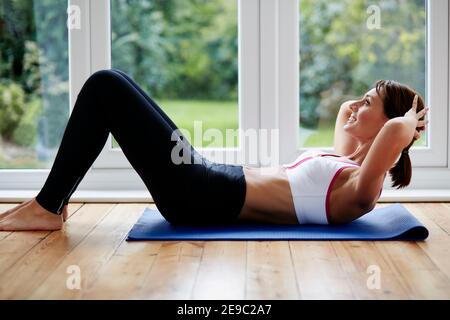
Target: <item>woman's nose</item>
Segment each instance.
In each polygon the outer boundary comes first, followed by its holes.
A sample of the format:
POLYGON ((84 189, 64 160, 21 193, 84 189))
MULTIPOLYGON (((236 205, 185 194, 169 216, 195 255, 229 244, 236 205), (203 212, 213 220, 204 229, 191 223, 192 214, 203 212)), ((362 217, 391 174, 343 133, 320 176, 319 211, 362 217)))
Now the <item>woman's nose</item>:
POLYGON ((357 104, 357 102, 355 102, 350 105, 350 109, 354 112, 356 112, 358 107, 357 104))

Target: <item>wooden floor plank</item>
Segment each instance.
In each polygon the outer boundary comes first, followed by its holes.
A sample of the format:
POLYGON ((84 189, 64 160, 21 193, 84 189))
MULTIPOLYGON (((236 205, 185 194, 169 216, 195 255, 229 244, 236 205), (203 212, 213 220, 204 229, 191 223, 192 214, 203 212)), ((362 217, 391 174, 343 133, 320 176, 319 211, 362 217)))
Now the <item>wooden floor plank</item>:
POLYGON ((107 262, 124 239, 132 226, 142 213, 143 204, 128 204, 126 205, 117 205, 102 219, 88 236, 83 239, 81 243, 68 254, 42 285, 37 288, 30 296, 31 299, 79 299, 85 291, 89 289, 97 277, 98 273, 107 262), (79 269, 81 276, 81 285, 79 289, 68 289, 67 281, 73 279, 79 269), (68 271, 74 272, 68 275, 68 271))
POLYGON ((166 241, 161 243, 157 255, 140 291, 137 296, 140 299, 189 299, 193 289, 203 252, 205 243, 204 241, 166 241))
POLYGON ((245 291, 246 263, 246 241, 206 241, 204 245, 203 256, 199 268, 192 295, 190 299, 226 300, 233 299, 244 299, 245 291))
MULTIPOLYGON (((0 275, 4 273, 22 257, 34 247, 47 237, 52 232, 46 231, 24 231, 22 232, 14 232, 4 238, 0 243, 0 275)), ((69 205, 69 213, 71 214, 76 211, 77 211, 80 206, 78 205, 69 205)))
MULTIPOLYGON (((113 255, 101 270, 98 271, 99 275, 88 289, 83 292, 81 299, 136 299, 143 286, 144 281, 156 258, 161 242, 157 241, 136 241, 131 242, 123 241, 113 255)), ((153 208, 155 205, 147 204, 142 204, 141 211, 146 207, 153 208)))
POLYGON ((450 284, 449 279, 434 263, 416 242, 394 241, 391 242, 377 242, 376 245, 389 259, 397 271, 398 276, 407 284, 412 299, 450 299, 450 284))
MULTIPOLYGON (((440 270, 450 279, 450 237, 445 229, 437 224, 435 219, 432 219, 432 215, 437 211, 442 210, 441 204, 419 203, 421 204, 411 203, 406 203, 402 204, 429 230, 429 237, 424 241, 415 242, 423 250, 440 270)), ((450 208, 448 210, 450 213, 450 208)))
MULTIPOLYGON (((152 257, 148 264, 141 284, 132 297, 138 299, 189 299, 192 293, 199 267, 202 258, 205 242, 203 241, 150 241, 144 246, 145 250, 149 250, 152 257)), ((148 206, 156 210, 156 206, 148 206)))
MULTIPOLYGON (((429 233, 429 237, 424 242, 429 242, 434 239, 438 238, 447 239, 449 238, 449 234, 430 217, 430 212, 429 208, 425 208, 421 206, 414 204, 404 204, 405 207, 428 229, 429 233)), ((419 242, 422 243, 423 241, 419 242)))
POLYGON ((342 267, 346 274, 348 281, 351 286, 353 294, 356 299, 408 299, 410 294, 404 284, 398 276, 395 271, 380 252, 372 241, 334 241, 332 244, 341 263, 342 267), (373 287, 370 280, 375 276, 374 272, 379 272, 380 278, 380 287, 373 287))
POLYGON ((290 241, 290 243, 301 299, 352 299, 354 296, 347 278, 345 271, 342 267, 334 249, 330 241, 290 241))
POLYGON ((247 241, 247 264, 246 287, 246 299, 300 299, 298 286, 288 241, 247 241))
POLYGON ((428 215, 431 219, 433 221, 443 230, 450 236, 450 204, 444 203, 424 203, 420 205, 416 205, 413 207, 420 207, 423 214, 428 215))
POLYGON ((448 299, 450 292, 450 268, 449 251, 450 238, 446 229, 436 223, 439 222, 447 226, 447 222, 442 218, 449 215, 445 214, 446 208, 441 203, 402 203, 429 231, 429 236, 425 241, 411 242, 380 242, 376 244, 385 255, 392 263, 399 275, 407 285, 414 299, 448 299))
POLYGON ((45 281, 61 262, 93 229, 115 205, 111 204, 86 204, 74 214, 70 216, 66 223, 61 231, 53 232, 23 256, 6 272, 0 275, 0 299, 25 299, 29 297, 33 291, 45 281))
POLYGON ((124 241, 103 269, 99 272, 99 276, 93 283, 90 288, 83 292, 82 299, 88 299, 92 300, 97 299, 112 299, 116 300, 133 299, 137 298, 147 275, 149 272, 156 258, 161 242, 157 241, 143 242, 130 242, 124 241))

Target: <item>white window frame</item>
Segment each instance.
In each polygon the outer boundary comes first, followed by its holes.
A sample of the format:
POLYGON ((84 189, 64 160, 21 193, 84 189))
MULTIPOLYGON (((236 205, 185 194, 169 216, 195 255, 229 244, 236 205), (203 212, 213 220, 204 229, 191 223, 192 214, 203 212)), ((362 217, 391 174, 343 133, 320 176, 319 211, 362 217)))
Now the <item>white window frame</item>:
MULTIPOLYGON (((305 150, 298 150, 299 63, 298 0, 239 0, 239 83, 240 129, 279 129, 280 162, 289 162, 305 150)), ((413 173, 411 184, 405 191, 394 191, 391 196, 383 191, 381 200, 422 200, 444 201, 450 199, 450 152, 448 146, 450 140, 449 87, 449 7, 447 0, 428 0, 428 7, 428 65, 430 77, 427 82, 428 103, 431 107, 429 133, 429 148, 415 148, 411 150, 413 173)), ((110 67, 109 0, 69 0, 69 4, 80 6, 82 28, 69 31, 69 52, 70 108, 72 109, 79 91, 89 75, 98 70, 110 67)), ((86 201, 103 199, 149 201, 148 192, 137 174, 130 166, 120 150, 112 149, 110 140, 72 197, 86 201), (120 198, 120 194, 115 191, 141 191, 141 197, 136 193, 120 198), (91 190, 103 191, 103 196, 91 196, 91 190)), ((49 173, 49 169, 0 169, 0 201, 13 201, 28 198, 41 188, 49 173)), ((237 154, 237 149, 225 150, 215 149, 203 154, 214 158, 214 152, 231 152, 237 154)), ((390 182, 385 181, 385 190, 389 188, 390 182)))

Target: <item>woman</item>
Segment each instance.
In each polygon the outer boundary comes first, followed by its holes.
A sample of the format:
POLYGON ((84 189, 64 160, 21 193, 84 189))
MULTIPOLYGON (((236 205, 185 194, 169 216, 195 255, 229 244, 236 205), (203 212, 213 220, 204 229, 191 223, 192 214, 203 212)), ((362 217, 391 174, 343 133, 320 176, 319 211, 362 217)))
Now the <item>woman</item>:
POLYGON ((423 100, 407 87, 392 81, 381 81, 360 100, 347 102, 342 105, 337 119, 335 137, 335 150, 338 155, 304 153, 292 164, 279 166, 274 174, 273 169, 258 169, 245 166, 220 164, 208 161, 198 154, 168 117, 158 106, 136 83, 120 70, 113 69, 99 71, 90 76, 81 89, 69 120, 53 165, 45 184, 36 197, 0 215, 0 230, 60 230, 67 217, 67 204, 74 191, 103 148, 110 133, 115 137, 127 158, 144 182, 161 214, 173 225, 225 224, 240 221, 250 221, 283 224, 302 224, 306 223, 333 224, 349 222, 373 210, 387 170, 391 173, 395 185, 403 187, 410 183, 411 166, 407 151, 420 136, 416 130, 425 128, 424 116, 428 108, 424 108, 423 100), (174 163, 174 149, 181 149, 180 155, 191 162, 174 163), (391 168, 400 154, 400 161, 391 168))

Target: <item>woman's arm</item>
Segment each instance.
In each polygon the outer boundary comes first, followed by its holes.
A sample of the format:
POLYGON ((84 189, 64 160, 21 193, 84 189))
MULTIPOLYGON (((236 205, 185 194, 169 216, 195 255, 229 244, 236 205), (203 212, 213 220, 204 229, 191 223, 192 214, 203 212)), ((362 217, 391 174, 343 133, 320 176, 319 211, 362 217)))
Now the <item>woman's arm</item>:
POLYGON ((337 116, 336 121, 334 132, 334 152, 339 155, 349 155, 353 153, 357 148, 358 144, 357 140, 350 135, 345 132, 343 128, 352 113, 350 106, 354 101, 347 101, 341 105, 339 112, 337 116))
POLYGON ((373 209, 379 196, 380 188, 383 184, 386 172, 394 165, 405 146, 405 142, 408 139, 409 133, 403 123, 394 118, 386 122, 383 127, 377 135, 370 149, 361 166, 356 185, 356 194, 360 207, 369 210, 373 209))
POLYGON ((421 111, 417 112, 417 106, 418 96, 415 96, 412 108, 402 117, 397 117, 389 120, 390 122, 394 122, 398 123, 400 127, 399 132, 399 138, 403 139, 402 142, 404 148, 410 145, 410 144, 413 139, 417 139, 420 135, 417 130, 425 130, 425 125, 429 120, 425 121, 424 118, 429 109, 428 107, 423 108, 421 111))
POLYGON ((417 113, 417 96, 414 100, 413 107, 402 117, 393 118, 387 121, 376 137, 361 167, 357 184, 357 196, 362 207, 374 208, 379 192, 379 187, 383 182, 385 173, 393 166, 403 149, 409 146, 415 135, 416 129, 425 126, 426 121, 420 119, 425 116, 429 108, 425 108, 417 113))
POLYGON ((400 143, 403 148, 406 148, 411 142, 414 137, 414 133, 416 132, 416 123, 405 117, 399 117, 391 119, 387 122, 396 123, 398 126, 398 135, 397 139, 400 143))

